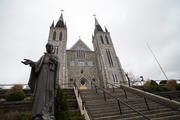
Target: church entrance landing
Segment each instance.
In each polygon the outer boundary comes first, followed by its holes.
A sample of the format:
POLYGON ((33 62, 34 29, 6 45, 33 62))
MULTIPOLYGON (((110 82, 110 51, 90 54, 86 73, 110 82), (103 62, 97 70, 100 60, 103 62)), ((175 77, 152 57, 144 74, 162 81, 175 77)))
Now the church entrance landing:
POLYGON ((88 89, 87 85, 88 83, 88 82, 85 78, 81 78, 80 81, 80 88, 81 90, 88 89))

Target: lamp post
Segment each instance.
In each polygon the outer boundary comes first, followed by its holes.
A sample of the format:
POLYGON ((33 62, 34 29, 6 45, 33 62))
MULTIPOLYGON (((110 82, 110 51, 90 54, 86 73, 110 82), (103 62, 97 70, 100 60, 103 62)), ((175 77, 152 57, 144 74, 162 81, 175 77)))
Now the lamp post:
POLYGON ((128 76, 128 73, 125 73, 126 76, 128 80, 128 84, 130 88, 130 80, 128 76))
POLYGON ((144 83, 144 79, 143 76, 140 76, 141 80, 140 83, 141 81, 141 86, 143 81, 144 83))

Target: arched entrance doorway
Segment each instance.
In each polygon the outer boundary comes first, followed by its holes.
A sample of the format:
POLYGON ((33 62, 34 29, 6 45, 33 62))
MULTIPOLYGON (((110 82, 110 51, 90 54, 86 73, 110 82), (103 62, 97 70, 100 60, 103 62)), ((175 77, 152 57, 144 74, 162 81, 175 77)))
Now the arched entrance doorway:
POLYGON ((80 86, 81 91, 82 90, 85 89, 89 89, 88 88, 87 86, 88 82, 85 78, 81 78, 79 82, 80 86))

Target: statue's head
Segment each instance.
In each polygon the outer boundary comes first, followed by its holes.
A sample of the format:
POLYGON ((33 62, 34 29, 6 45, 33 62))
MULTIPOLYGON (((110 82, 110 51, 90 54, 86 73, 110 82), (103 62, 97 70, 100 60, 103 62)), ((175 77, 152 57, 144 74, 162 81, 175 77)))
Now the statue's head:
POLYGON ((47 53, 52 53, 53 49, 53 45, 49 43, 46 44, 46 49, 47 53))

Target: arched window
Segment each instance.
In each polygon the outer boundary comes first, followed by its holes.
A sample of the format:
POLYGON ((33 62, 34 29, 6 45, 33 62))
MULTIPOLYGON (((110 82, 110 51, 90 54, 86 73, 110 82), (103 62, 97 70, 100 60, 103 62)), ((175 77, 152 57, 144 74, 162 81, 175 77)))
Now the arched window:
POLYGON ((60 42, 62 39, 62 32, 60 32, 59 37, 60 42))
POLYGON ((108 45, 109 43, 109 41, 107 36, 105 36, 105 38, 108 45))
POLYGON ((118 83, 118 79, 115 73, 113 71, 112 75, 114 82, 114 83, 118 83))
POLYGON ((53 40, 57 39, 56 38, 56 32, 54 30, 53 36, 53 40))
POLYGON ((110 51, 109 49, 106 49, 106 52, 107 56, 110 66, 113 66, 113 62, 110 51))
POLYGON ((104 44, 103 37, 101 35, 100 37, 102 44, 104 44))
POLYGON ((85 52, 83 48, 82 47, 78 47, 77 52, 77 58, 84 59, 85 57, 85 52))

